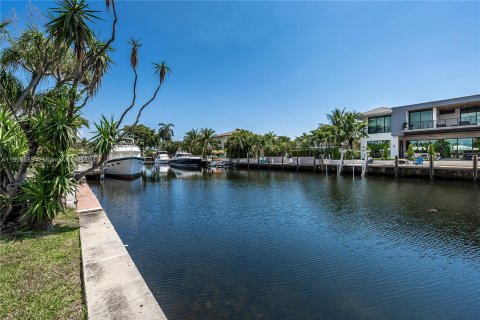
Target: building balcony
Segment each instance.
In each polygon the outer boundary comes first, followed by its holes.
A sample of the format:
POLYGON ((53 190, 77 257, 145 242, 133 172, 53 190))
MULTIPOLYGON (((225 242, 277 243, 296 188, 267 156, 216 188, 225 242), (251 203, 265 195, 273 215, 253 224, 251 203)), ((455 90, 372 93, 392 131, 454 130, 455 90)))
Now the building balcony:
POLYGON ((420 132, 431 131, 465 131, 472 128, 479 129, 475 127, 480 126, 480 119, 475 116, 469 117, 463 116, 460 118, 454 118, 433 120, 413 122, 409 123, 404 123, 403 132, 407 133, 410 132, 415 132, 422 131, 420 132))

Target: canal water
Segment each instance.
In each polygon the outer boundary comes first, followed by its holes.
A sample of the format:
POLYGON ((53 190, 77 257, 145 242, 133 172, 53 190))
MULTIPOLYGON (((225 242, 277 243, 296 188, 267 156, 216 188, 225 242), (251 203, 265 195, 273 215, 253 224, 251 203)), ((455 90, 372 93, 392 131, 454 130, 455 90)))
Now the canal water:
POLYGON ((309 173, 228 170, 208 171, 183 171, 166 167, 147 167, 141 179, 129 182, 107 179, 92 187, 152 292, 169 319, 480 319, 480 204, 478 183, 418 180, 375 177, 357 179, 309 173))

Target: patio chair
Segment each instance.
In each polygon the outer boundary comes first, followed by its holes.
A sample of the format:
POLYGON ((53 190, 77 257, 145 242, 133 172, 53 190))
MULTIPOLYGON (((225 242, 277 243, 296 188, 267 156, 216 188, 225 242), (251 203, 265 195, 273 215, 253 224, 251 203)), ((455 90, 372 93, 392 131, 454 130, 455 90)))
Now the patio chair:
POLYGON ((414 164, 417 165, 423 165, 424 160, 423 157, 419 156, 415 161, 414 164))

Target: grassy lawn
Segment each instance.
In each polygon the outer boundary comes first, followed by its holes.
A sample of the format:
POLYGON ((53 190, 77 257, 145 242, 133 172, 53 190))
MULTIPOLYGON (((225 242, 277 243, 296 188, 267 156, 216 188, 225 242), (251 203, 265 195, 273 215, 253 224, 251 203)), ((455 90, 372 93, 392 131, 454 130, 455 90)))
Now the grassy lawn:
POLYGON ((81 252, 79 240, 79 222, 74 211, 69 211, 56 218, 52 230, 46 231, 32 231, 19 233, 15 236, 0 236, 0 319, 86 319, 86 308, 83 301, 81 282, 81 252))

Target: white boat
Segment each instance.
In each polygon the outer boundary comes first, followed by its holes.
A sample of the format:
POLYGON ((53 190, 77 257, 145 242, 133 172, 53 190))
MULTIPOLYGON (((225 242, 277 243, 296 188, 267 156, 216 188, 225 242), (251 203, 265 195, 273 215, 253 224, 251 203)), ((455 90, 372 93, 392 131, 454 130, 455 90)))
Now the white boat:
POLYGON ((173 167, 186 168, 200 168, 202 164, 202 158, 197 156, 193 156, 189 153, 185 152, 177 152, 174 157, 170 160, 169 165, 173 167))
POLYGON ((118 143, 117 143, 107 157, 107 160, 103 166, 103 172, 106 177, 110 177, 130 180, 139 177, 143 168, 145 159, 141 155, 140 148, 137 146, 132 138, 124 138, 118 143))
POLYGON ((165 151, 158 151, 157 156, 155 158, 154 162, 157 164, 168 164, 170 160, 170 159, 167 152, 165 151))

